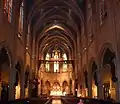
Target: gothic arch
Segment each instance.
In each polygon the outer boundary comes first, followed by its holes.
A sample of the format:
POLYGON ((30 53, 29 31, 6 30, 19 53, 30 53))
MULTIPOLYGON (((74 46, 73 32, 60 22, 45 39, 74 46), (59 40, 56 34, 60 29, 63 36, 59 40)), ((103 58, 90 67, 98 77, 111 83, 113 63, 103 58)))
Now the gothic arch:
POLYGON ((49 81, 48 80, 45 82, 45 86, 46 85, 50 87, 51 86, 49 81))
POLYGON ((68 82, 67 81, 63 81, 62 85, 63 89, 67 87, 68 86, 68 82))
POLYGON ((101 80, 104 87, 103 88, 104 99, 105 99, 110 96, 115 98, 115 95, 113 96, 110 95, 113 93, 115 94, 116 93, 115 89, 114 92, 111 88, 112 85, 116 82, 117 82, 118 78, 117 80, 116 71, 115 60, 116 56, 111 44, 105 44, 102 49, 102 51, 100 55, 101 55, 100 60, 101 68, 100 66, 101 71, 100 69, 101 75, 101 80), (111 93, 108 91, 112 91, 111 93), (107 93, 106 91, 107 88, 107 93))
POLYGON ((4 42, 1 42, 0 45, 0 53, 2 49, 7 55, 6 59, 8 56, 9 64, 8 66, 11 68, 13 64, 12 58, 12 54, 9 48, 9 47, 6 46, 4 42))
POLYGON ((102 64, 103 56, 106 51, 107 47, 108 48, 112 51, 110 52, 114 52, 113 47, 112 49, 112 44, 110 43, 105 43, 102 47, 99 53, 98 58, 99 63, 102 64))
POLYGON ((88 71, 91 75, 92 71, 92 64, 95 60, 96 63, 96 61, 95 57, 91 57, 88 64, 88 71))
MULTIPOLYGON (((10 96, 8 95, 9 93, 8 94, 9 90, 9 83, 10 75, 10 71, 13 71, 11 70, 10 70, 12 63, 11 55, 9 50, 6 46, 5 48, 4 42, 2 45, 0 42, 0 86, 1 90, 0 91, 4 89, 5 88, 6 88, 6 92, 4 93, 6 93, 6 97, 10 96)), ((2 96, 1 93, 0 96, 2 96)))
POLYGON ((62 86, 62 92, 68 93, 68 83, 65 79, 65 81, 63 81, 62 86))
POLYGON ((51 86, 49 81, 47 80, 45 83, 45 91, 47 95, 50 95, 51 86))

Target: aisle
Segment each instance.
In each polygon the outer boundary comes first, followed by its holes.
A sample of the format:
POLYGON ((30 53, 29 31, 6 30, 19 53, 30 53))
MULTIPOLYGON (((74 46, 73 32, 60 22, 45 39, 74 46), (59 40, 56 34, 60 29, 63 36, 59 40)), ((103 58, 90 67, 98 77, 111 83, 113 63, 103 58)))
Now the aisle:
POLYGON ((63 104, 61 101, 61 99, 53 99, 52 102, 52 104, 63 104))

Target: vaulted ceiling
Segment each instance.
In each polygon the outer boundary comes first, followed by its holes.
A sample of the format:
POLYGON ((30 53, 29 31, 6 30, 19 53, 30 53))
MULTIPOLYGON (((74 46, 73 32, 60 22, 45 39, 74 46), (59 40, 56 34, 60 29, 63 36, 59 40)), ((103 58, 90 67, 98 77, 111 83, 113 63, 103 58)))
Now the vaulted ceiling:
POLYGON ((34 38, 37 46, 38 44, 39 49, 39 52, 46 53, 46 51, 49 51, 55 47, 56 45, 62 50, 66 53, 73 54, 75 50, 77 43, 77 39, 79 35, 80 38, 81 30, 82 25, 83 27, 84 15, 84 0, 77 0, 79 1, 71 0, 28 0, 29 2, 27 9, 28 19, 28 23, 30 27, 30 32, 32 36, 33 40, 34 38))

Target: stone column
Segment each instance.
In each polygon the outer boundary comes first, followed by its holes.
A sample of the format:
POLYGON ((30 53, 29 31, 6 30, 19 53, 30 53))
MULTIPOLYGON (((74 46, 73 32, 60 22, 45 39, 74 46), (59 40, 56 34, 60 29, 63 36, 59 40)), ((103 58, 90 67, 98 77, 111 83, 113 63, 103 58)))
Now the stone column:
POLYGON ((20 97, 22 100, 25 96, 25 85, 24 87, 25 80, 25 76, 24 69, 21 70, 20 81, 20 87, 21 85, 20 93, 20 97))
POLYGON ((120 72, 120 66, 119 59, 118 61, 116 57, 116 63, 115 61, 116 65, 116 76, 118 79, 118 81, 116 83, 116 101, 120 102, 120 74, 119 76, 120 72))
POLYGON ((89 71, 88 73, 88 96, 91 97, 92 97, 92 75, 89 71))
POLYGON ((120 102, 120 80, 119 78, 116 84, 116 101, 119 102, 120 102))
POLYGON ((101 76, 101 68, 102 70, 101 66, 99 66, 96 72, 97 72, 98 82, 98 97, 99 99, 103 99, 103 86, 101 76))
POLYGON ((32 90, 32 69, 30 69, 29 78, 29 84, 28 95, 29 99, 32 95, 31 96, 32 90))
POLYGON ((15 85, 14 87, 15 79, 15 69, 10 68, 9 71, 9 100, 14 100, 15 98, 15 85))

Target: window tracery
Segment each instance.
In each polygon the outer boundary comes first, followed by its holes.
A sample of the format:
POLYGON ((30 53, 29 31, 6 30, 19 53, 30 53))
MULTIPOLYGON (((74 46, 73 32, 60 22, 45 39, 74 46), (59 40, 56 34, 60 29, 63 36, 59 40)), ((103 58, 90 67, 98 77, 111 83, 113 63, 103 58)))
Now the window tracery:
POLYGON ((24 6, 23 1, 20 6, 20 11, 19 18, 18 31, 20 35, 23 35, 23 20, 24 16, 23 7, 24 6))
POLYGON ((5 13, 7 17, 9 22, 11 23, 12 17, 12 10, 13 4, 13 0, 4 0, 4 13, 5 13))

